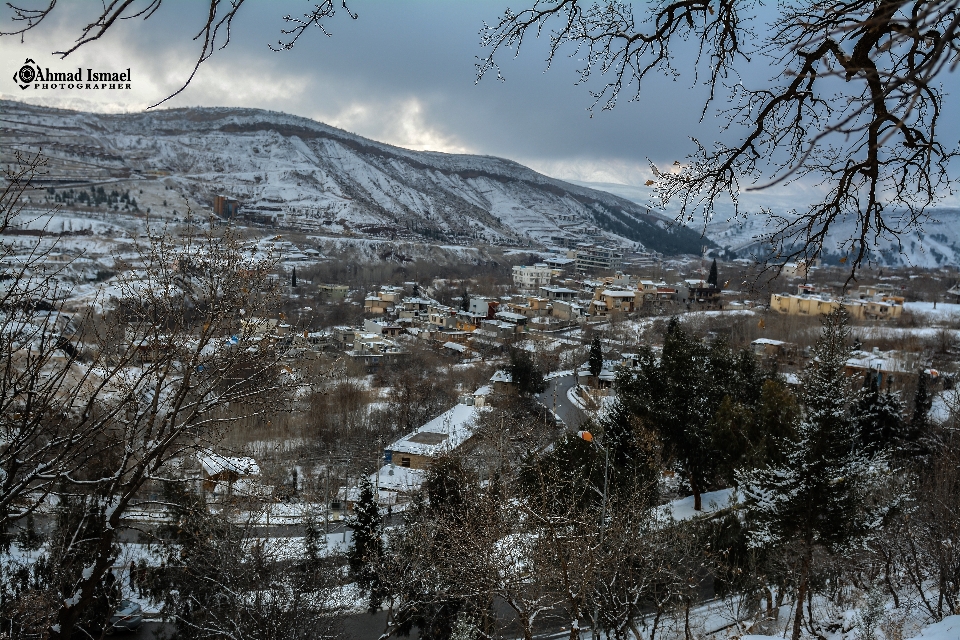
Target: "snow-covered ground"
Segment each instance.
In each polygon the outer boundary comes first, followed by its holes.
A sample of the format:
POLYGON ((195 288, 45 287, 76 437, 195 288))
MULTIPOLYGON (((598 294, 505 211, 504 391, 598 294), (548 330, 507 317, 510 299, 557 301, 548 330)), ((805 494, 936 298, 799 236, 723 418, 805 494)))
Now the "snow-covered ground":
POLYGON ((926 320, 933 322, 955 321, 960 320, 960 304, 956 303, 938 302, 939 303, 927 302, 905 302, 904 309, 917 316, 921 316, 926 320))
POLYGON ((738 496, 734 489, 728 488, 701 494, 702 510, 698 512, 694 508, 694 495, 672 501, 659 508, 663 515, 668 515, 675 520, 686 520, 698 516, 711 513, 738 504, 738 496))

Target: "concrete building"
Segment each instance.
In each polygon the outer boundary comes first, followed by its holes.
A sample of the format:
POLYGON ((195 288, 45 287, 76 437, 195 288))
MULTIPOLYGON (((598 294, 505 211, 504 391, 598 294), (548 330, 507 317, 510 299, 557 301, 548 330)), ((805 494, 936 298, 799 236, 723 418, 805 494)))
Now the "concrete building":
POLYGON ((318 284, 318 290, 330 300, 342 300, 346 299, 350 288, 346 285, 328 284, 318 284))
POLYGON ((514 285, 522 289, 531 290, 536 290, 543 286, 549 285, 554 274, 554 270, 549 267, 544 263, 538 263, 531 266, 514 266, 512 272, 514 285))
POLYGON ((596 316, 602 316, 612 313, 631 313, 637 309, 642 299, 640 291, 636 289, 618 289, 598 288, 590 305, 590 314, 596 316))
POLYGON ((568 257, 576 260, 576 272, 583 273, 597 271, 616 271, 622 268, 623 252, 615 249, 592 244, 581 244, 568 253, 568 257))

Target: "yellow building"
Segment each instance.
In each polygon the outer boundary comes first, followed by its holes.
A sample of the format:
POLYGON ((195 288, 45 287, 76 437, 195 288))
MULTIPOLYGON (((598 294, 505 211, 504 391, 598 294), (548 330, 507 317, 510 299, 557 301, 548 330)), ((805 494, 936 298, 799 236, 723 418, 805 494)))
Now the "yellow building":
POLYGON ((827 315, 841 306, 854 320, 897 318, 903 313, 903 303, 891 298, 885 298, 878 300, 857 300, 830 296, 825 294, 803 295, 784 294, 771 294, 770 309, 779 313, 789 315, 805 315, 814 316, 827 315))

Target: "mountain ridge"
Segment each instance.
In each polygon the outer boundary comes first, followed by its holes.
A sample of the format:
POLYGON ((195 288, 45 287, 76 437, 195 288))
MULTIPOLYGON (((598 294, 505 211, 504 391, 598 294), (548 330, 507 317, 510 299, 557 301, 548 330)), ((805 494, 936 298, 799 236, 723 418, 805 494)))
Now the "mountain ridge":
POLYGON ((180 108, 125 114, 83 112, 1 100, 4 143, 23 148, 44 148, 57 162, 61 177, 84 158, 97 157, 100 169, 142 177, 157 171, 174 188, 209 203, 218 192, 241 199, 245 210, 261 221, 283 218, 284 225, 340 233, 379 233, 385 237, 409 237, 528 246, 595 241, 668 254, 695 253, 712 243, 697 233, 642 205, 609 193, 550 178, 512 160, 489 156, 411 150, 368 139, 320 122, 280 112, 231 107, 180 108))

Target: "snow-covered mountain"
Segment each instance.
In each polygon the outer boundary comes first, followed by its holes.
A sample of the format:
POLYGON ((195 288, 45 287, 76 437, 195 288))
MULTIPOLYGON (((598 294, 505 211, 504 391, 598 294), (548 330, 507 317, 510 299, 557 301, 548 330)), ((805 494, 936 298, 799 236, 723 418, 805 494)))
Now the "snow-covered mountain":
POLYGON ((700 234, 638 204, 615 195, 549 178, 517 163, 501 158, 413 151, 375 142, 308 119, 263 110, 226 108, 175 109, 133 114, 105 114, 63 110, 0 100, 0 135, 5 148, 41 149, 50 159, 47 183, 61 187, 119 182, 124 189, 160 182, 171 197, 155 201, 153 214, 176 207, 177 193, 210 208, 217 193, 240 200, 242 213, 254 221, 314 232, 389 239, 425 239, 462 244, 489 243, 518 245, 555 243, 557 237, 576 242, 605 239, 625 246, 671 254, 698 253, 707 242, 700 234))
MULTIPOLYGON (((891 236, 878 238, 868 257, 871 262, 881 266, 908 266, 930 268, 947 265, 960 265, 960 209, 952 208, 931 209, 928 218, 923 224, 923 231, 904 234, 898 239, 891 236)), ((745 219, 731 220, 717 220, 707 225, 707 235, 732 256, 750 258, 767 255, 759 239, 769 233, 769 218, 759 215, 753 215, 745 219)), ((835 264, 846 254, 841 248, 845 244, 849 246, 848 239, 854 237, 855 225, 852 219, 838 221, 832 225, 826 240, 823 254, 824 262, 835 264)))

